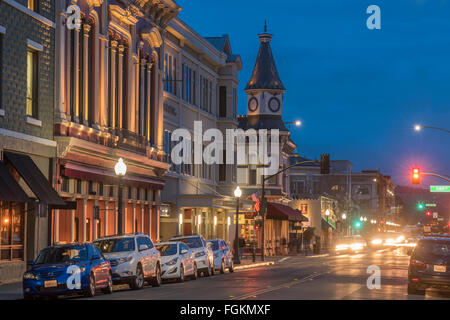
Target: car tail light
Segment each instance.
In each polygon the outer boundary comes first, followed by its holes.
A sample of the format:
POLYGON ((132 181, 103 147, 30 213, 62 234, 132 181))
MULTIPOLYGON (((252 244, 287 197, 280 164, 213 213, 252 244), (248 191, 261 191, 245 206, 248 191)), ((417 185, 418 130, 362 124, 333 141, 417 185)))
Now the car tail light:
POLYGON ((427 264, 426 264, 421 261, 413 259, 411 259, 410 264, 411 266, 415 266, 416 267, 425 269, 427 266, 427 264))

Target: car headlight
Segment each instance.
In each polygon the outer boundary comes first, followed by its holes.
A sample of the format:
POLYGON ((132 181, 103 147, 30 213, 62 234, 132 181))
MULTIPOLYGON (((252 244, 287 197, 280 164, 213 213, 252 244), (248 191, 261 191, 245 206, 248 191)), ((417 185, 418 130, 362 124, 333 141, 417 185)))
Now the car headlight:
POLYGON ((198 251, 195 255, 196 258, 201 257, 205 255, 205 252, 203 251, 199 252, 198 251))
POLYGON ((361 244, 352 244, 351 247, 352 250, 356 250, 364 248, 363 247, 363 245, 361 244))
POLYGON ((336 250, 343 250, 348 249, 348 245, 345 244, 341 244, 336 246, 336 250))
POLYGON ((175 258, 166 263, 167 266, 171 266, 176 264, 178 260, 178 256, 177 258, 175 258))
POLYGON ((23 278, 29 280, 37 280, 38 278, 38 276, 33 274, 34 273, 27 272, 26 274, 25 272, 23 278))
POLYGON ((127 263, 125 262, 130 262, 133 258, 132 256, 128 256, 128 257, 119 258, 118 260, 118 264, 127 263))
POLYGON ((370 242, 374 245, 377 245, 382 244, 382 240, 380 239, 375 239, 370 242))

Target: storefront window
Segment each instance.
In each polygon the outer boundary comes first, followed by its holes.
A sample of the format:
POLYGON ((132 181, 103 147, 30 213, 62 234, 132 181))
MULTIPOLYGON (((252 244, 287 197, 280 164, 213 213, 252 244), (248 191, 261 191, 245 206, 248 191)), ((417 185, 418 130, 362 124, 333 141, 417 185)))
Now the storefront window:
POLYGON ((24 204, 15 204, 8 202, 0 202, 0 261, 23 260, 24 228, 24 204))

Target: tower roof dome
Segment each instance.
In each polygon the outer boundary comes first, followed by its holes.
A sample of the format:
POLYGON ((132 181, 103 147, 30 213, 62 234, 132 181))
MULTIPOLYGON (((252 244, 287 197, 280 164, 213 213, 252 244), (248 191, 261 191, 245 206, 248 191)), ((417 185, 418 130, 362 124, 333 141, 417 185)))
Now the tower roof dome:
POLYGON ((245 89, 245 90, 264 89, 280 90, 285 91, 285 88, 280 79, 275 63, 271 48, 270 43, 272 39, 272 35, 267 32, 267 28, 265 25, 265 33, 259 34, 260 46, 258 54, 252 75, 245 89))

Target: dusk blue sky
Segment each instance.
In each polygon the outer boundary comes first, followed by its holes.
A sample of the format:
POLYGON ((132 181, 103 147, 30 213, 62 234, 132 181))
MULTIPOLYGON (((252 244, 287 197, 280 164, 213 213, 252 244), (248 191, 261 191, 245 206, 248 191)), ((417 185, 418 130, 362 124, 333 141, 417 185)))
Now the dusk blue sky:
MULTIPOLYGON (((176 0, 183 8, 180 17, 203 36, 229 35, 233 51, 241 55, 244 67, 240 74, 239 101, 239 114, 246 114, 245 86, 250 77, 259 47, 257 34, 263 31, 264 19, 268 21, 268 31, 273 34, 272 48, 280 76, 286 88, 283 116, 285 121, 303 120, 303 127, 291 130, 301 156, 319 158, 321 153, 330 153, 333 159, 348 159, 354 164, 354 170, 379 169, 386 175, 392 175, 396 184, 410 185, 409 170, 414 165, 422 166, 422 170, 450 175, 450 134, 436 131, 413 132, 414 123, 450 128, 450 0, 397 0, 393 1, 327 0, 176 0), (373 3, 381 8, 381 30, 368 30, 366 8, 373 3)), ((429 177, 424 183, 446 184, 429 177)))

